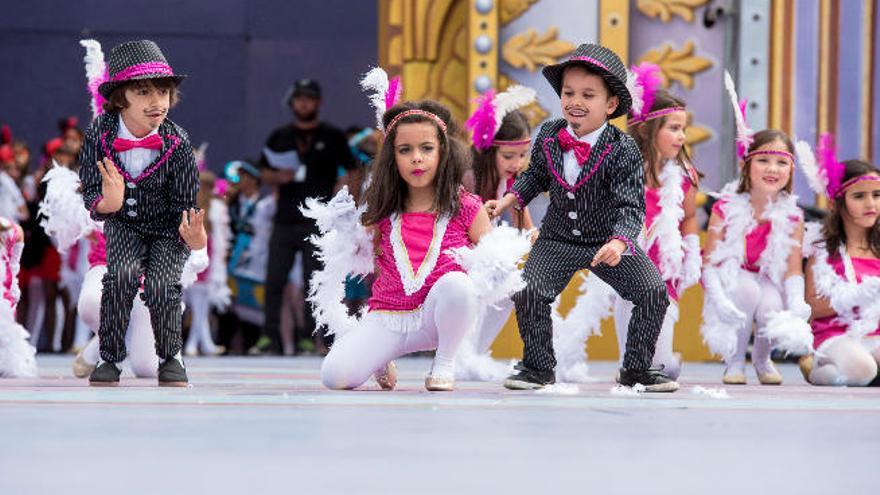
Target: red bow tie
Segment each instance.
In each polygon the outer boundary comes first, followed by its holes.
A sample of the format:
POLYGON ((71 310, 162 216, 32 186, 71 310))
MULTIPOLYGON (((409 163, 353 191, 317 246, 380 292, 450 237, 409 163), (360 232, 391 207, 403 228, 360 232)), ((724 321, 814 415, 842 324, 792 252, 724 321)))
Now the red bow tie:
POLYGON ((155 150, 161 150, 163 145, 162 139, 158 134, 154 134, 139 140, 129 140, 121 138, 116 138, 113 142, 113 147, 116 152, 123 152, 137 148, 141 148, 155 150))
POLYGON ((564 152, 574 151, 577 163, 582 166, 586 163, 589 158, 591 151, 591 147, 589 143, 577 140, 569 134, 566 128, 561 128, 558 134, 558 140, 560 146, 564 152))

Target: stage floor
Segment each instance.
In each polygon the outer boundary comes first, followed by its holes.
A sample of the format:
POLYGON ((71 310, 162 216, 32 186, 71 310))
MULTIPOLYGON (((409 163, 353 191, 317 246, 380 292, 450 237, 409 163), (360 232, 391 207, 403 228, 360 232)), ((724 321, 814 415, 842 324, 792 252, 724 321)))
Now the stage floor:
POLYGON ((192 385, 185 389, 159 389, 153 380, 124 378, 120 388, 99 389, 71 376, 71 356, 39 356, 41 378, 36 380, 0 380, 0 494, 105 493, 109 494, 342 493, 348 494, 579 493, 713 494, 814 493, 866 493, 875 489, 880 429, 880 389, 815 388, 804 383, 795 365, 781 366, 787 384, 780 387, 722 386, 720 364, 686 364, 678 394, 628 396, 611 393, 614 363, 600 362, 590 366, 598 382, 545 394, 507 391, 497 384, 468 382, 452 393, 427 393, 421 384, 431 361, 421 358, 398 360, 401 380, 395 392, 382 392, 371 382, 360 392, 332 392, 321 388, 318 358, 204 358, 187 360, 192 385), (696 387, 725 389, 728 399, 694 391, 696 387))

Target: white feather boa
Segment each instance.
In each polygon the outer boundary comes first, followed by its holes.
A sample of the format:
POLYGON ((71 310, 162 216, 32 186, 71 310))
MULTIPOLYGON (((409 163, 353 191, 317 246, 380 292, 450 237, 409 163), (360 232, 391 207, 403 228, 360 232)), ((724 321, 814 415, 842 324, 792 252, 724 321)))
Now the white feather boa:
POLYGON ((211 227, 211 253, 208 270, 209 299, 212 306, 221 311, 228 307, 231 297, 231 290, 228 284, 226 258, 228 254, 231 235, 230 222, 228 208, 225 202, 218 198, 212 198, 208 214, 211 227))
MULTIPOLYGON (((316 247, 315 255, 323 262, 323 269, 313 272, 308 299, 314 306, 315 318, 319 328, 325 326, 327 334, 343 335, 352 329, 362 315, 350 316, 343 302, 345 278, 350 275, 367 275, 374 271, 373 239, 359 220, 367 205, 357 206, 345 186, 333 199, 326 203, 310 197, 301 209, 305 217, 315 219, 320 233, 310 239, 316 247)), ((480 305, 491 306, 525 287, 519 264, 530 247, 529 234, 507 226, 494 229, 485 235, 476 246, 451 249, 447 252, 465 269, 473 284, 480 305)), ((378 312, 371 313, 372 317, 383 318, 390 328, 405 332, 421 324, 421 310, 411 312, 389 314, 378 312)))
POLYGON ((813 253, 814 258, 813 273, 815 288, 818 295, 828 300, 837 315, 837 321, 843 325, 847 326, 847 335, 859 339, 875 331, 880 324, 880 277, 870 276, 863 277, 861 283, 854 283, 838 275, 830 263, 827 251, 823 246, 817 246, 813 253))
POLYGON ((366 209, 365 205, 357 207, 346 186, 331 200, 326 204, 315 198, 306 199, 305 206, 300 208, 304 216, 316 220, 320 234, 309 239, 316 246, 315 255, 322 263, 323 268, 312 273, 308 300, 313 304, 316 323, 318 328, 324 327, 327 335, 342 336, 353 328, 359 318, 351 316, 343 302, 345 295, 345 281, 349 274, 366 275, 374 272, 373 245, 372 238, 360 221, 361 216, 366 209))
POLYGON ((20 296, 20 292, 17 280, 20 267, 20 258, 23 247, 23 241, 15 242, 12 236, 16 235, 16 229, 9 229, 0 234, 0 285, 0 303, 0 377, 34 377, 38 374, 35 359, 36 350, 29 342, 30 334, 15 320, 15 310, 20 296), (8 294, 3 294, 7 277, 11 279, 12 283, 8 294))
POLYGON ((13 179, 2 170, 0 170, 0 217, 4 217, 16 222, 24 220, 20 212, 21 207, 25 205, 25 200, 19 188, 13 179))
POLYGON ((44 218, 40 224, 48 235, 54 240, 60 252, 64 253, 74 244, 96 229, 96 223, 90 218, 89 213, 86 209, 80 192, 80 180, 78 174, 67 168, 58 165, 53 162, 53 166, 45 174, 43 180, 47 185, 46 193, 39 206, 39 212, 44 218))
POLYGON ((553 305, 551 315, 553 322, 553 346, 557 361, 556 377, 559 382, 577 382, 584 383, 593 381, 588 372, 587 357, 585 352, 587 340, 591 335, 601 335, 601 322, 612 314, 616 293, 610 286, 594 275, 587 275, 581 272, 582 282, 575 304, 566 316, 562 317, 558 311, 559 298, 553 305))
MULTIPOLYGON (((727 201, 723 208, 725 215, 720 229, 724 232, 724 236, 709 255, 709 264, 703 268, 704 272, 712 271, 721 283, 723 291, 728 294, 733 290, 745 259, 745 239, 748 233, 758 226, 748 193, 736 193, 737 181, 725 185, 719 198, 727 201)), ((790 251, 798 242, 792 237, 798 224, 790 218, 802 218, 802 213, 796 202, 796 196, 781 192, 776 201, 770 201, 763 211, 762 219, 771 222, 771 230, 766 247, 757 262, 761 274, 773 282, 777 287, 781 287, 787 266, 790 251)), ((703 308, 703 322, 701 332, 704 341, 711 351, 725 359, 730 358, 735 351, 737 330, 746 322, 725 318, 716 310, 722 305, 707 292, 703 308)), ((778 348, 796 353, 808 344, 807 323, 786 311, 772 317, 761 333, 772 338, 778 348)))
POLYGON ((683 205, 685 196, 682 184, 685 177, 684 172, 680 165, 670 159, 664 166, 659 177, 661 184, 658 195, 660 210, 655 219, 644 246, 646 252, 651 249, 654 243, 658 244, 660 260, 660 274, 664 280, 677 280, 681 279, 684 256, 684 245, 680 229, 681 223, 684 218, 684 210, 683 205))

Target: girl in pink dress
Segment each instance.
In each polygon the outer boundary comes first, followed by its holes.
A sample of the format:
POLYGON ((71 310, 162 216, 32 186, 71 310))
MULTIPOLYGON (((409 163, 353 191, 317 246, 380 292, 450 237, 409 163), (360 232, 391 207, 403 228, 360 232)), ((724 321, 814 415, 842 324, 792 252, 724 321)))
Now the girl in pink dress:
MULTIPOLYGON (((650 84, 643 94, 652 96, 651 101, 645 98, 641 112, 631 120, 630 131, 641 151, 645 161, 645 192, 646 208, 645 227, 639 242, 657 268, 666 284, 670 302, 657 344, 653 364, 664 366, 664 372, 674 380, 678 378, 681 368, 680 358, 673 353, 673 331, 678 318, 678 300, 683 291, 700 280, 702 263, 696 209, 699 174, 692 165, 684 144, 688 117, 685 102, 650 84)), ((633 305, 617 296, 615 303, 615 325, 620 349, 625 349, 628 325, 633 305)), ((652 78, 647 75, 659 73, 659 68, 650 64, 643 64, 634 70, 659 83, 659 75, 652 78)))
MULTIPOLYGON (((490 229, 490 222, 479 198, 462 190, 461 179, 469 162, 466 148, 458 141, 449 110, 436 102, 397 104, 382 117, 385 140, 380 153, 372 167, 372 177, 365 196, 367 205, 361 221, 373 239, 373 259, 376 275, 367 311, 349 332, 339 336, 322 363, 321 380, 330 389, 350 389, 363 385, 375 372, 384 388, 393 388, 396 378, 387 364, 396 358, 413 352, 437 349, 433 364, 424 384, 429 391, 453 390, 455 356, 464 336, 472 329, 477 317, 477 298, 474 284, 458 261, 447 250, 472 246, 490 229)), ((346 198, 337 195, 333 202, 343 209, 346 198)), ((316 308, 316 320, 322 321, 321 308, 316 308)), ((325 266, 330 264, 326 257, 335 254, 324 252, 325 266)), ((338 328, 330 331, 339 334, 338 328)))
POLYGON ((816 242, 809 243, 814 249, 807 263, 806 280, 806 298, 811 307, 815 354, 801 361, 806 380, 815 385, 863 386, 878 385, 878 364, 880 357, 880 246, 880 170, 868 163, 858 160, 850 160, 840 163, 835 160, 830 137, 824 136, 819 151, 821 172, 811 183, 817 191, 831 198, 831 208, 816 242))
MULTIPOLYGON (((512 86, 497 95, 491 90, 481 97, 478 107, 465 124, 472 132, 473 167, 464 174, 464 186, 479 196, 482 202, 501 199, 520 173, 527 167, 531 144, 531 128, 525 115, 519 109, 535 101, 535 93, 533 89, 521 86, 512 86)), ((496 305, 480 308, 476 331, 468 335, 460 351, 456 370, 458 378, 494 381, 500 381, 510 373, 510 367, 506 364, 491 360, 490 347, 509 318, 513 310, 513 300, 505 299, 496 305)), ((498 225, 503 220, 524 231, 532 232, 532 238, 538 237, 527 207, 513 213, 493 220, 493 225, 498 225)))
POLYGON ((21 377, 34 377, 38 374, 35 358, 36 349, 29 343, 30 334, 15 320, 15 314, 20 295, 18 276, 21 255, 25 237, 20 226, 8 218, 0 217, 0 378, 21 377))
POLYGON ((730 75, 725 72, 725 82, 735 108, 737 123, 737 153, 740 158, 740 178, 724 187, 711 212, 705 250, 703 276, 705 295, 701 332, 710 350, 722 357, 727 365, 723 379, 724 384, 746 384, 745 357, 752 329, 756 329, 751 357, 760 384, 780 385, 783 379, 769 357, 774 344, 782 350, 793 352, 811 348, 812 343, 808 321, 810 309, 805 302, 801 247, 803 236, 803 215, 791 191, 794 171, 794 147, 787 135, 777 130, 764 130, 754 134, 745 123, 745 102, 738 102, 730 75))

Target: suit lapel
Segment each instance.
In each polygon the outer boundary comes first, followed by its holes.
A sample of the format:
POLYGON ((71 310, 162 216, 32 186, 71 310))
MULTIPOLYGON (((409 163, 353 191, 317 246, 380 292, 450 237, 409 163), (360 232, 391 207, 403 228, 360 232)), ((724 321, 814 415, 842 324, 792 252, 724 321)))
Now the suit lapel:
POLYGON ((550 138, 547 142, 547 148, 552 163, 548 164, 554 170, 557 177, 564 178, 564 154, 559 144, 558 133, 566 124, 565 120, 561 120, 559 125, 553 128, 550 136, 546 136, 550 138))
POLYGON ((589 158, 585 164, 581 167, 576 184, 580 184, 587 174, 591 172, 602 155, 605 149, 611 140, 612 127, 611 124, 607 124, 605 129, 602 132, 594 146, 592 146, 589 158))

